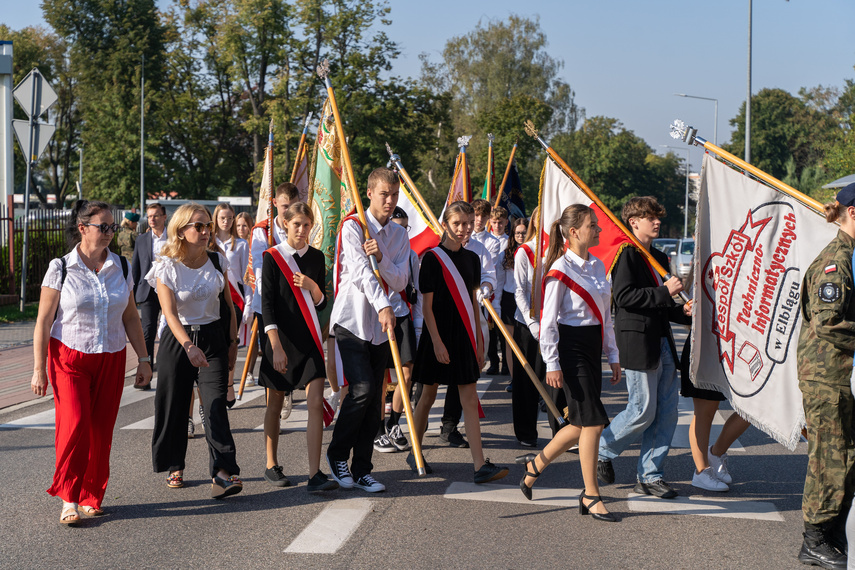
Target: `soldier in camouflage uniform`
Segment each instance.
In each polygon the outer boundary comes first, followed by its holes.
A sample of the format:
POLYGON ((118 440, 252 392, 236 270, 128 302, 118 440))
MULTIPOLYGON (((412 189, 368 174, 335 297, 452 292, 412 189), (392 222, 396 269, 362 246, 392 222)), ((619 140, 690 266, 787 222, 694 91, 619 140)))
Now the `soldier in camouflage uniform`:
POLYGON ((798 347, 799 381, 807 426, 809 460, 803 496, 804 542, 798 558, 803 562, 828 568, 845 568, 847 563, 844 527, 855 490, 855 435, 853 431, 853 398, 850 380, 855 349, 855 298, 853 294, 852 256, 855 249, 855 183, 840 191, 835 201, 826 206, 826 217, 829 222, 840 221, 841 229, 807 269, 802 287, 801 306, 803 318, 798 347))
POLYGON ((140 214, 133 212, 126 212, 121 223, 121 228, 117 235, 117 244, 120 249, 120 252, 130 263, 132 260, 136 234, 137 224, 140 218, 140 214))

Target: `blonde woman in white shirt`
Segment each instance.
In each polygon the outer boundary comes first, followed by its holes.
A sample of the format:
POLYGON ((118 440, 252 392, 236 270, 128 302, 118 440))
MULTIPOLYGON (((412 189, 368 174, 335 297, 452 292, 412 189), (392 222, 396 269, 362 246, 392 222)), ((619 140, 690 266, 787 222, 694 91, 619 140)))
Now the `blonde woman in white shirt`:
POLYGON ((158 387, 155 397, 155 423, 152 439, 152 457, 155 472, 168 472, 167 485, 171 488, 182 488, 187 444, 186 417, 194 384, 198 384, 205 418, 205 435, 209 448, 209 466, 212 479, 212 497, 218 499, 241 492, 242 488, 226 407, 227 388, 237 353, 237 334, 235 313, 230 297, 222 294, 228 279, 228 261, 221 253, 209 253, 209 245, 213 246, 213 223, 207 210, 199 204, 191 203, 181 206, 173 215, 168 241, 146 278, 156 289, 168 326, 162 336, 159 350, 158 387))
POLYGON ((46 395, 48 378, 53 390, 56 409, 56 466, 52 486, 47 492, 64 500, 59 522, 75 526, 80 520, 78 509, 88 516, 103 515, 101 507, 109 477, 109 458, 113 432, 124 384, 126 357, 126 334, 139 358, 135 385, 148 385, 152 373, 139 316, 133 296, 133 281, 126 261, 107 249, 118 227, 107 203, 81 200, 75 204, 67 231, 72 248, 69 254, 51 262, 42 284, 38 316, 34 334, 34 372, 31 383, 32 391, 38 396, 46 395))
POLYGON ((612 373, 612 384, 619 382, 621 374, 610 310, 611 289, 602 262, 587 251, 598 244, 600 230, 595 212, 587 206, 576 204, 566 208, 559 219, 552 224, 544 278, 543 309, 541 321, 540 345, 546 369, 546 382, 551 387, 565 390, 568 406, 568 425, 559 430, 539 455, 529 454, 516 459, 525 466, 526 472, 519 485, 523 493, 530 501, 534 482, 548 464, 575 444, 579 445, 580 464, 585 488, 579 499, 579 514, 590 514, 597 520, 612 522, 617 520, 605 507, 600 497, 596 473, 599 438, 608 417, 600 397, 602 378, 601 356, 605 351, 612 373), (570 246, 564 251, 565 238, 570 246))

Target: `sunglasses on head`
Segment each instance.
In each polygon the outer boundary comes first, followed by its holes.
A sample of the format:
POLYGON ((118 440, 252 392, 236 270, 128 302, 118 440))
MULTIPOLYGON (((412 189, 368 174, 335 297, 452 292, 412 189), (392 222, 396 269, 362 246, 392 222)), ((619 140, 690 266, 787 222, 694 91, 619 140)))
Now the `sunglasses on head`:
POLYGON ((114 223, 110 224, 104 223, 98 224, 86 223, 85 226, 90 226, 95 227, 99 229, 101 233, 106 234, 111 232, 114 233, 120 228, 119 224, 114 223))
POLYGON ((197 232, 201 232, 203 229, 207 229, 209 232, 213 231, 214 226, 214 222, 210 221, 211 222, 200 222, 192 222, 185 225, 186 227, 192 226, 197 232))

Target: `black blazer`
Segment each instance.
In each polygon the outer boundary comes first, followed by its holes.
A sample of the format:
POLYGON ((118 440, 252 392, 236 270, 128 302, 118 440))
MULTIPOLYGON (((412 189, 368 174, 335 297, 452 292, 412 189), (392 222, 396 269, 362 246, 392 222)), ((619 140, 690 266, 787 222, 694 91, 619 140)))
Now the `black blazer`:
POLYGON ((142 303, 148 300, 150 295, 154 294, 156 297, 156 292, 144 278, 149 271, 153 262, 152 255, 152 232, 149 231, 139 236, 135 243, 132 261, 132 271, 134 287, 134 295, 136 303, 142 303))
MULTIPOLYGON (((667 287, 657 284, 642 254, 634 246, 627 246, 619 256, 612 271, 612 291, 614 330, 622 368, 633 370, 648 370, 656 368, 660 362, 662 336, 667 337, 676 366, 679 362, 669 321, 684 324, 691 324, 691 318, 683 313, 682 305, 678 305, 668 293, 667 287)), ((668 257, 654 247, 651 251, 654 258, 664 267, 668 267, 668 257)))

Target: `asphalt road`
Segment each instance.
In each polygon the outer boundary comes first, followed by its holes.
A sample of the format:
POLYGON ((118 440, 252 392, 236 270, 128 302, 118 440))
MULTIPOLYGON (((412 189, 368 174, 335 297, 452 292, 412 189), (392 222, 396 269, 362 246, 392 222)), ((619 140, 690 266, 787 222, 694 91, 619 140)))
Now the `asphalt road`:
MULTIPOLYGON (((184 489, 172 490, 165 486, 165 475, 151 472, 149 420, 154 410, 150 391, 120 408, 113 444, 111 477, 104 505, 108 515, 69 529, 59 524, 60 500, 44 493, 51 483, 54 458, 53 429, 0 426, 0 507, 0 568, 102 567, 107 568, 372 568, 395 567, 426 568, 487 567, 500 568, 801 568, 795 557, 801 544, 801 495, 806 465, 804 442, 792 453, 751 427, 731 453, 730 466, 736 482, 726 494, 703 492, 690 486, 693 467, 688 448, 673 448, 666 466, 667 478, 682 495, 678 502, 631 497, 638 452, 637 444, 615 461, 617 484, 601 488, 610 510, 623 518, 618 524, 601 523, 578 513, 576 500, 582 484, 577 455, 567 453, 538 479, 532 503, 525 501, 517 487, 523 470, 512 460, 527 451, 517 445, 511 426, 510 395, 504 391, 507 377, 493 377, 480 383, 486 419, 482 421, 486 457, 512 469, 507 479, 475 488, 469 450, 440 447, 434 434, 425 438, 425 455, 435 474, 420 480, 407 469, 404 453, 374 455, 376 478, 387 485, 387 492, 373 495, 357 490, 338 490, 322 496, 308 495, 305 433, 298 428, 301 410, 299 404, 280 441, 280 460, 294 486, 276 490, 263 482, 264 452, 262 431, 263 398, 247 399, 230 412, 245 492, 220 502, 210 499, 206 444, 199 434, 189 445, 184 489)), ((46 401, 19 409, 0 411, 0 424, 28 420, 53 407, 46 401)), ((624 407, 625 383, 614 388, 604 381, 604 401, 612 417, 624 407)), ((684 412, 675 440, 685 440, 689 414, 684 412)), ((324 450, 333 431, 325 429, 324 450)), ((719 424, 731 411, 720 411, 719 424)))

